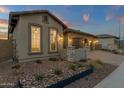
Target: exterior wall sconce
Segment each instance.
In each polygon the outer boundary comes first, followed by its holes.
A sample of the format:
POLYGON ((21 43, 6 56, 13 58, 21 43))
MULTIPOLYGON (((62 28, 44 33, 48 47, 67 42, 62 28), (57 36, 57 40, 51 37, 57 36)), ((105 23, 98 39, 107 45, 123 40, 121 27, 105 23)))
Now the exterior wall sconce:
POLYGON ((89 40, 89 44, 90 43, 93 41, 89 40))
POLYGON ((72 38, 68 38, 68 46, 72 46, 72 38))
POLYGON ((91 45, 92 41, 90 40, 88 41, 89 45, 91 45))
POLYGON ((72 41, 72 39, 70 37, 69 40, 70 44, 72 41))
POLYGON ((98 43, 98 40, 96 40, 95 39, 94 44, 98 43))
POLYGON ((63 41, 63 36, 62 35, 58 35, 58 41, 62 41, 61 42, 63 41))

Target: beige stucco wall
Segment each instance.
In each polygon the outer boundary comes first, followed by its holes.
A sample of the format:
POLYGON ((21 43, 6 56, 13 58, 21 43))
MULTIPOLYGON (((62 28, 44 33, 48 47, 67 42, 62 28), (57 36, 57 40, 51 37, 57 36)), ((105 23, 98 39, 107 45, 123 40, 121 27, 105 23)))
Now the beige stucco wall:
MULTIPOLYGON (((24 15, 20 16, 17 26, 14 32, 15 36, 14 36, 16 39, 16 55, 17 55, 20 62, 30 61, 38 59, 45 59, 51 57, 59 57, 60 53, 61 52, 55 53, 53 53, 49 54, 48 51, 48 28, 50 27, 54 27, 58 29, 58 34, 62 34, 63 36, 63 28, 61 24, 60 24, 56 21, 50 16, 48 14, 49 19, 48 17, 49 21, 49 24, 46 24, 42 23, 42 15, 44 14, 34 14, 32 15, 24 15), (43 36, 42 40, 43 38, 42 42, 43 46, 42 44, 43 48, 43 54, 31 55, 27 54, 29 53, 29 34, 28 36, 29 32, 29 28, 28 30, 29 23, 31 23, 38 24, 42 26, 42 35, 43 33, 42 37, 43 36)), ((58 51, 60 51, 63 47, 63 46, 62 42, 58 42, 58 51)), ((45 15, 47 15, 46 13, 45 15)))
POLYGON ((101 38, 98 39, 99 43, 103 49, 105 49, 114 50, 118 48, 118 44, 115 44, 114 40, 115 42, 115 38, 107 38, 101 39, 103 38, 99 39, 101 38))

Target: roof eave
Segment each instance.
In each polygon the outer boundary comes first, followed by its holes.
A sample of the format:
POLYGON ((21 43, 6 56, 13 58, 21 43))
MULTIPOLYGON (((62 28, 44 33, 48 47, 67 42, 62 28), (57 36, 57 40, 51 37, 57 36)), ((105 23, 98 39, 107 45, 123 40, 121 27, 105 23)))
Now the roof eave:
MULTIPOLYGON (((63 26, 64 30, 65 29, 69 27, 65 24, 59 19, 54 15, 47 10, 42 10, 36 11, 37 10, 33 11, 29 11, 17 12, 10 12, 9 15, 9 26, 13 28, 14 28, 16 24, 14 25, 13 26, 12 21, 13 19, 18 21, 19 16, 21 15, 34 14, 40 13, 38 14, 43 13, 47 13, 51 16, 59 23, 63 26), (16 17, 17 17, 17 19, 13 18, 16 17)), ((9 32, 12 33, 13 32, 12 29, 8 28, 9 32)))

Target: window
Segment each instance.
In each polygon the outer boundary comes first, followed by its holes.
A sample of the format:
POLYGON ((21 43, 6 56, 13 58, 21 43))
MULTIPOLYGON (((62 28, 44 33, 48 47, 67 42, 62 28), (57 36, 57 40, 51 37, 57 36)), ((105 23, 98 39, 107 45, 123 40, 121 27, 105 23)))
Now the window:
POLYGON ((49 33, 49 48, 50 52, 57 52, 57 29, 53 28, 50 28, 49 33))
POLYGON ((40 26, 36 26, 32 25, 31 28, 31 52, 41 52, 41 27, 40 26))
POLYGON ((74 47, 79 48, 81 47, 81 38, 73 38, 72 41, 72 46, 76 46, 74 47))
POLYGON ((44 15, 46 16, 43 16, 43 23, 49 23, 48 20, 48 16, 44 15))

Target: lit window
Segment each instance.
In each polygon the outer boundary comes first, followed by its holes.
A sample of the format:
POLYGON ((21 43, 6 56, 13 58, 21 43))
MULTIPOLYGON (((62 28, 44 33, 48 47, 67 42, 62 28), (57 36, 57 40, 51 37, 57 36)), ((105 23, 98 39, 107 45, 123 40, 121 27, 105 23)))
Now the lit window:
POLYGON ((49 48, 50 52, 56 52, 57 50, 57 30, 53 28, 50 28, 50 40, 49 44, 50 42, 50 48, 49 46, 50 50, 49 48))
POLYGON ((31 26, 31 52, 40 52, 41 50, 41 45, 40 47, 41 43, 40 45, 41 41, 40 43, 41 38, 40 40, 41 36, 40 38, 41 31, 40 33, 41 28, 38 26, 31 26))

